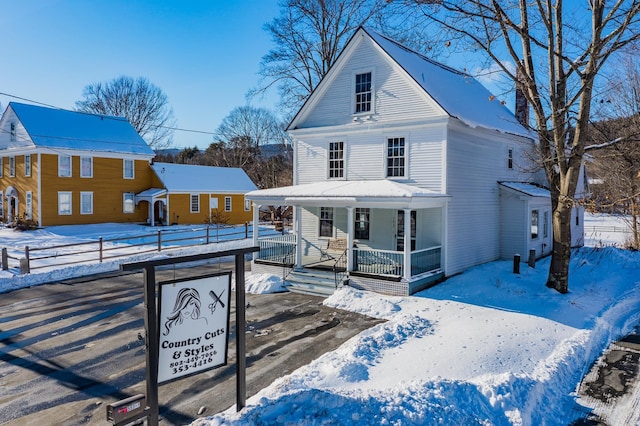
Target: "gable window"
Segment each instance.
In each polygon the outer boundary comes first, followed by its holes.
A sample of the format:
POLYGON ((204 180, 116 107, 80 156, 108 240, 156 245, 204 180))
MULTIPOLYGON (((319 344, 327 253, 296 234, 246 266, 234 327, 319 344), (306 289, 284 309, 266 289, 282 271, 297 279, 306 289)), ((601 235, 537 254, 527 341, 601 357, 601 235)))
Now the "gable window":
POLYGON ((58 215, 72 215, 72 192, 58 192, 58 215))
POLYGON ((333 208, 329 207, 321 207, 320 212, 319 235, 321 237, 325 237, 329 238, 333 237, 333 208))
POLYGON ((328 167, 329 173, 329 178, 344 178, 344 142, 330 142, 328 155, 329 161, 328 167))
POLYGON ((354 238, 361 240, 369 240, 370 228, 370 208, 355 208, 355 231, 354 238))
POLYGON ((123 162, 123 175, 124 179, 134 179, 134 160, 130 159, 124 159, 123 162))
POLYGON ((25 206, 26 204, 25 213, 26 219, 32 219, 32 206, 33 202, 32 195, 32 191, 26 191, 25 198, 25 206))
POLYGON ((190 205, 190 212, 193 213, 198 213, 200 209, 199 207, 200 201, 200 199, 199 194, 191 194, 190 199, 191 200, 190 205))
POLYGON ((92 157, 81 157, 80 160, 80 177, 83 178, 92 178, 93 176, 93 161, 92 157))
POLYGON ((31 156, 30 154, 26 154, 25 156, 24 173, 25 177, 30 177, 31 175, 31 156))
POLYGON ((251 200, 245 199, 244 206, 244 210, 247 211, 251 211, 251 200))
POLYGON ((15 157, 11 156, 9 158, 9 176, 11 177, 15 177, 15 157))
POLYGON ((16 128, 15 123, 11 122, 10 125, 10 141, 14 142, 15 140, 16 142, 16 128))
POLYGON ((92 214, 93 212, 93 192, 81 192, 80 195, 80 213, 83 214, 92 214))
POLYGON ((387 151, 387 177, 405 177, 405 140, 402 136, 397 138, 388 138, 387 151))
POLYGON ((537 210, 532 210, 531 215, 531 239, 535 239, 538 238, 539 232, 538 226, 539 222, 539 211, 537 210))
POLYGON ((226 196, 225 199, 225 212, 229 212, 232 211, 232 197, 228 196, 226 196))
POLYGON ((371 112, 372 90, 371 91, 372 83, 372 73, 370 72, 360 74, 356 74, 355 79, 355 113, 371 112))
POLYGON ((509 147, 508 150, 508 156, 507 163, 508 169, 513 169, 513 159, 514 151, 513 147, 509 147))
POLYGON ((71 156, 65 155, 58 155, 58 176, 61 177, 71 177, 71 156))
POLYGON ((127 192, 123 194, 123 212, 129 214, 134 212, 134 193, 130 192, 127 192))

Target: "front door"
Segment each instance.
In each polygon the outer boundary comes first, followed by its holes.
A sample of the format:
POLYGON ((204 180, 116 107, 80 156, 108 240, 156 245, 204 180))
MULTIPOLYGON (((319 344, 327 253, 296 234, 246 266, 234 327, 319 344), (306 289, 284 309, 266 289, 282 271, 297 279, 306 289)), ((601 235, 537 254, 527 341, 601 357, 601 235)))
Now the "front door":
MULTIPOLYGON (((403 210, 397 210, 396 243, 396 250, 401 252, 404 251, 404 223, 405 215, 403 210)), ((414 251, 416 247, 416 211, 412 209, 410 213, 411 221, 411 251, 414 251)))

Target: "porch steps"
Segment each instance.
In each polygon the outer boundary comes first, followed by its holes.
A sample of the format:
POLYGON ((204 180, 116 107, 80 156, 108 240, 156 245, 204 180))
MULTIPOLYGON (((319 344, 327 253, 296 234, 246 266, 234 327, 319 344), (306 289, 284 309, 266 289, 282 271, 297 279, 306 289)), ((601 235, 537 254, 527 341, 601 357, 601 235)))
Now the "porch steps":
MULTIPOLYGON (((335 273, 332 271, 305 269, 303 270, 294 270, 285 278, 285 285, 289 291, 294 292, 322 296, 329 296, 333 294, 336 288, 335 277, 335 273)), ((343 283, 339 283, 341 286, 343 283)))

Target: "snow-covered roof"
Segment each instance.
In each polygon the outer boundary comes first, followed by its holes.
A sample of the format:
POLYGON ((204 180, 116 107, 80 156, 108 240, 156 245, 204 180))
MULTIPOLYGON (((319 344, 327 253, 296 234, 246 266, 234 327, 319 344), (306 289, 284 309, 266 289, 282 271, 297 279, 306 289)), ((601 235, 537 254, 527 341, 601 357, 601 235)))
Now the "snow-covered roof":
POLYGON ((455 117, 471 127, 481 127, 507 133, 531 137, 531 133, 517 121, 515 115, 489 92, 481 83, 471 76, 428 58, 370 29, 361 28, 365 32, 437 102, 451 117, 455 117))
POLYGON ((11 108, 24 127, 31 140, 37 147, 118 153, 142 155, 153 157, 155 153, 133 127, 126 118, 92 114, 19 103, 11 102, 7 108, 11 108))
POLYGON ((327 181, 253 191, 246 194, 246 198, 258 203, 281 204, 319 205, 327 206, 359 204, 372 206, 383 205, 393 209, 393 206, 408 207, 412 206, 441 204, 449 196, 434 191, 390 180, 364 180, 360 181, 327 181))
POLYGON ((257 189, 255 185, 244 171, 240 168, 217 167, 168 163, 154 163, 152 167, 158 177, 165 186, 169 192, 196 192, 223 193, 234 194, 243 193, 257 189))
POLYGON ((541 197, 550 198, 550 191, 547 189, 536 184, 523 182, 498 182, 502 186, 510 189, 530 196, 537 197, 541 197))

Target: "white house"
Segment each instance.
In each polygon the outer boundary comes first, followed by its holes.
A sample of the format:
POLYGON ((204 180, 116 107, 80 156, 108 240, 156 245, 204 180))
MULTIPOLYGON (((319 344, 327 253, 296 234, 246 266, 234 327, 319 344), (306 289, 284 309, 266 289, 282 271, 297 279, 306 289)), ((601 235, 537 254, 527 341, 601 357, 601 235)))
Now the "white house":
MULTIPOLYGON (((551 207, 548 190, 543 189, 544 177, 531 163, 536 137, 519 123, 513 114, 471 76, 431 60, 369 29, 360 28, 347 44, 335 64, 290 123, 288 130, 293 139, 294 159, 294 186, 254 191, 245 194, 254 204, 254 223, 260 205, 294 205, 294 234, 279 239, 261 240, 253 233, 262 250, 253 262, 256 270, 282 273, 282 267, 290 264, 293 271, 287 280, 303 282, 302 273, 321 267, 328 268, 335 273, 336 285, 347 279, 350 286, 398 295, 411 294, 475 265, 520 254, 525 261, 531 249, 538 258, 551 250, 551 207)), ((578 210, 574 242, 581 241, 582 212, 578 210)), ((321 284, 308 278, 308 286, 318 290, 321 284)))

